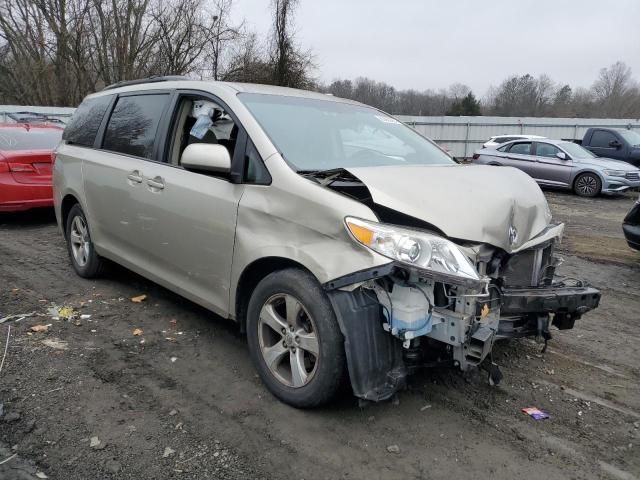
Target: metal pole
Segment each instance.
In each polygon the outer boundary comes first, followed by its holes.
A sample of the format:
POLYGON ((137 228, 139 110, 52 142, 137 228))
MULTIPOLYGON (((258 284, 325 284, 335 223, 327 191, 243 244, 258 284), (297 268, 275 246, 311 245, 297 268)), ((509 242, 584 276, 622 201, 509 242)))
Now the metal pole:
POLYGON ((467 122, 466 125, 465 143, 464 152, 464 158, 466 159, 468 157, 467 152, 469 136, 470 124, 470 122, 467 122))

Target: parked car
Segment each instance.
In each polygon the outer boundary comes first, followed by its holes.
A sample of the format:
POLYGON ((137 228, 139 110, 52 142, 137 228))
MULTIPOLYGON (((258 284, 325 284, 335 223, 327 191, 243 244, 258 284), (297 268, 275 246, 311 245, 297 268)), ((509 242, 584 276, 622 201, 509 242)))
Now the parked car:
POLYGON ((57 126, 45 124, 12 124, 0 124, 0 212, 19 211, 40 207, 49 207, 53 206, 52 187, 52 155, 54 149, 60 141, 63 129, 57 126))
POLYGON ((547 137, 533 135, 513 134, 511 135, 505 135, 491 136, 488 141, 483 144, 483 148, 496 148, 503 144, 514 140, 529 139, 542 139, 547 137))
POLYGON ((597 127, 597 128, 588 128, 582 140, 581 145, 599 157, 605 157, 620 160, 631 164, 640 168, 640 133, 630 130, 597 127))
POLYGON ((567 330, 586 312, 598 306, 600 292, 584 283, 553 281, 557 259, 552 253, 565 225, 552 223, 546 199, 535 182, 518 170, 459 166, 432 142, 385 113, 359 103, 312 92, 269 86, 156 78, 117 85, 87 97, 77 109, 58 148, 54 171, 55 213, 66 240, 72 266, 81 277, 91 278, 101 273, 106 257, 238 323, 247 336, 250 355, 262 380, 278 398, 300 408, 326 403, 337 393, 347 369, 355 396, 369 400, 386 400, 404 385, 407 374, 424 365, 449 364, 464 370, 485 365, 495 382, 500 376, 488 357, 496 340, 530 335, 542 342, 550 339, 550 323, 567 330))
POLYGON ((640 197, 623 220, 623 231, 628 244, 632 249, 640 250, 640 197))
POLYGON ((570 189, 580 196, 593 197, 601 193, 610 194, 620 193, 632 188, 640 188, 640 169, 627 163, 611 159, 598 157, 579 145, 567 141, 546 139, 535 141, 517 141, 509 142, 496 149, 481 149, 473 155, 473 162, 479 164, 516 167, 529 175, 540 185, 570 189))
POLYGON ((52 123, 57 124, 64 127, 64 122, 58 118, 51 116, 45 114, 27 111, 22 111, 20 112, 16 112, 6 113, 6 116, 17 123, 28 124, 34 124, 52 123))

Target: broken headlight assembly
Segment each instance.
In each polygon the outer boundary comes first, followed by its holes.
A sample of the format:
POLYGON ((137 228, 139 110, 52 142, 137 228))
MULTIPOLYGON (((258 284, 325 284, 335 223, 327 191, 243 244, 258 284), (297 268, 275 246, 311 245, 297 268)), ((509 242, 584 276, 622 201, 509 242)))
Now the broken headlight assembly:
POLYGON ((456 244, 442 237, 425 232, 403 228, 393 225, 374 222, 348 216, 345 220, 345 226, 355 240, 366 247, 384 256, 407 265, 412 266, 429 273, 443 275, 452 279, 477 282, 481 280, 478 272, 469 259, 456 244))

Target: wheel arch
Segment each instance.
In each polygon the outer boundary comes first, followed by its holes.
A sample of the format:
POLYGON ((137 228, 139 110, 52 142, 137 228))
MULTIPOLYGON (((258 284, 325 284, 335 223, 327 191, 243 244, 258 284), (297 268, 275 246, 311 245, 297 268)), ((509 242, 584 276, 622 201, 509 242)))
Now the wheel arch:
POLYGON ((242 333, 246 333, 246 316, 249 302, 252 293, 260 281, 273 272, 290 268, 296 268, 308 272, 315 278, 318 279, 310 270, 300 263, 289 258, 276 256, 270 256, 257 259, 245 267, 240 276, 236 286, 235 305, 234 304, 235 319, 238 323, 242 333))
POLYGON ((71 193, 67 193, 64 197, 61 203, 61 208, 60 212, 61 218, 61 225, 64 236, 66 240, 66 228, 67 220, 69 213, 73 206, 77 204, 81 205, 79 200, 75 195, 71 193))
POLYGON ((585 168, 575 173, 571 182, 571 186, 572 190, 575 190, 575 185, 578 178, 582 175, 588 173, 596 175, 600 180, 601 182, 601 189, 604 184, 605 184, 605 180, 602 174, 595 169, 591 168, 585 168))

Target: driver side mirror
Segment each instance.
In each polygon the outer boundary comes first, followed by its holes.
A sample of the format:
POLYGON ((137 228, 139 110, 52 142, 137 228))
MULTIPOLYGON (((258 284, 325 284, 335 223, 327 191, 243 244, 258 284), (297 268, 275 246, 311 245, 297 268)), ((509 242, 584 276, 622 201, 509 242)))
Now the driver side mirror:
POLYGON ((609 146, 618 149, 616 148, 620 148, 622 146, 620 142, 617 140, 613 140, 609 142, 609 146))
POLYGON ((558 152, 556 155, 556 157, 562 160, 566 160, 567 159, 567 155, 563 152, 558 152))
POLYGON ((195 143, 187 146, 182 153, 180 161, 183 168, 191 171, 208 172, 218 174, 229 174, 231 170, 231 160, 229 152, 225 146, 217 144, 201 143, 195 143))

